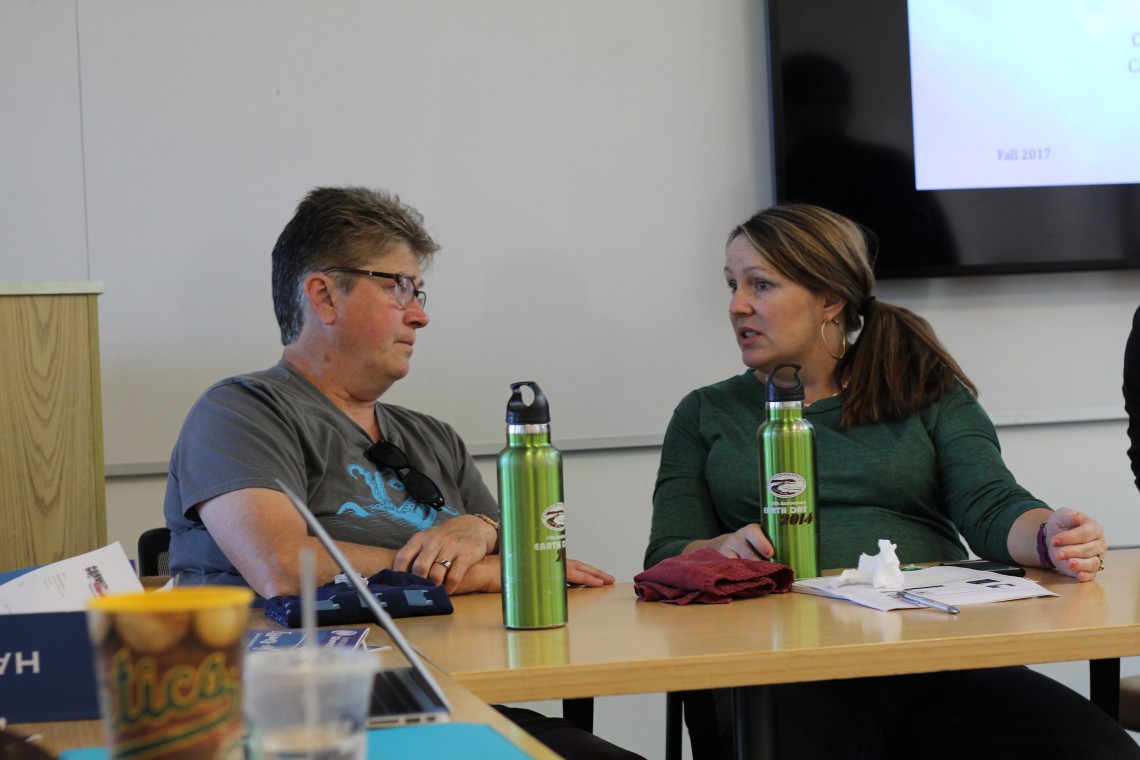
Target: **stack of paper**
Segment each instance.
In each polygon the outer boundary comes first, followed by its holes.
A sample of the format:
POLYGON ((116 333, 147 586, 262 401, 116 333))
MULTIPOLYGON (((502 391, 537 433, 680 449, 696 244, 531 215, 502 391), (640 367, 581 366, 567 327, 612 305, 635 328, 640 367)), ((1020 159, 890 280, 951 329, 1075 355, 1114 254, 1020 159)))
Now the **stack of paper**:
POLYGON ((88 553, 29 570, 0 585, 0 614, 17 614, 85 611, 88 600, 108 594, 143 591, 142 585, 119 543, 115 543, 88 553))
POLYGON ((875 588, 870 584, 852 584, 833 586, 836 577, 811 578, 797 581, 792 585, 792 591, 843 599, 883 611, 922 608, 896 596, 899 591, 906 591, 955 607, 1035 597, 1057 596, 1030 579, 957 567, 933 566, 903 573, 903 585, 899 588, 875 588))

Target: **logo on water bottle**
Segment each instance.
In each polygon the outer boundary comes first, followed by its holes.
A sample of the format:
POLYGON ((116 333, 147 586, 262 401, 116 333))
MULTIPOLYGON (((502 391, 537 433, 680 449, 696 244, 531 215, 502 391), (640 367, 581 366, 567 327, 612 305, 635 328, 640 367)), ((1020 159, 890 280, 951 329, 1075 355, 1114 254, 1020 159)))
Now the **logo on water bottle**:
POLYGON ((772 475, 767 482, 768 493, 777 498, 790 498, 798 496, 806 490, 807 483, 804 477, 795 472, 783 472, 772 475))
POLYGON ((545 509, 541 516, 542 523, 552 530, 559 531, 564 531, 564 502, 558 502, 545 509))

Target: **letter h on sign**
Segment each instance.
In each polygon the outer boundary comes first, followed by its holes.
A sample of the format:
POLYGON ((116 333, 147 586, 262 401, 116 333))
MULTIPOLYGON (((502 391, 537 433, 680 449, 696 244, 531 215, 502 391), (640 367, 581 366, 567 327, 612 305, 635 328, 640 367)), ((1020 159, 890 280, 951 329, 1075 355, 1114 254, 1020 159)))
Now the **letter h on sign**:
POLYGON ((34 650, 28 655, 20 651, 3 653, 0 657, 0 676, 6 675, 9 664, 13 665, 13 675, 40 674, 40 652, 34 650))

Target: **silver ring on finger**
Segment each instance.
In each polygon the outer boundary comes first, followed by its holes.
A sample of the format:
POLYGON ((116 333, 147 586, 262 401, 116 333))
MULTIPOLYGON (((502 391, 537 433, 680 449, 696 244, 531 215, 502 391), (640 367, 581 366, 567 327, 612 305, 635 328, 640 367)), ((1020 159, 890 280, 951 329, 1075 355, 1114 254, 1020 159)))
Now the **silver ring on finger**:
POLYGON ((433 563, 442 565, 445 569, 449 569, 452 565, 453 561, 452 559, 445 559, 441 560, 437 560, 433 563))

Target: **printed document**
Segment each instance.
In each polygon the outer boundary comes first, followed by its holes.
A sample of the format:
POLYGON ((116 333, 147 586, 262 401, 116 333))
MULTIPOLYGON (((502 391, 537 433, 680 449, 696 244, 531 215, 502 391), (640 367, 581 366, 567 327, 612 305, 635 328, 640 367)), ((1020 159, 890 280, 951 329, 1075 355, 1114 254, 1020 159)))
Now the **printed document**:
POLYGON ((94 551, 33 569, 16 577, 0 586, 0 614, 85 611, 88 600, 109 594, 142 591, 143 587, 118 541, 110 545, 94 551))
POLYGON ((1034 581, 1024 578, 957 567, 934 566, 902 573, 904 582, 900 588, 875 588, 869 583, 861 583, 832 586, 839 576, 812 578, 794 581, 792 591, 847 600, 879 610, 918 609, 923 608, 896 596, 901 591, 907 591, 932 600, 957 607, 1035 597, 1057 596, 1034 581))

